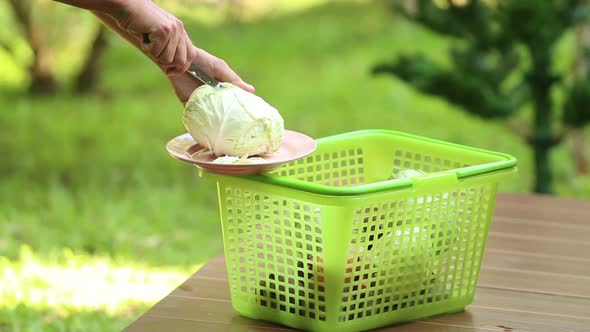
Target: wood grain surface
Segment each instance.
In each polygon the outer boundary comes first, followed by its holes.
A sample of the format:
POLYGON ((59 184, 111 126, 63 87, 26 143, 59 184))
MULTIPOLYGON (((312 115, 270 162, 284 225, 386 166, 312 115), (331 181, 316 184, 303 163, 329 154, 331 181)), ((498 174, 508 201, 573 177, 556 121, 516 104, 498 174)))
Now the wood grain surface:
MULTIPOLYGON (((521 331, 565 331, 590 332, 590 202, 570 199, 531 195, 513 194, 500 194, 497 200, 495 213, 490 231, 474 301, 464 312, 446 315, 380 329, 376 331, 404 332, 521 331)), ((125 330, 129 332, 176 331, 225 331, 237 332, 268 331, 294 331, 289 328, 239 316, 231 307, 224 257, 219 255, 196 273, 125 330)))

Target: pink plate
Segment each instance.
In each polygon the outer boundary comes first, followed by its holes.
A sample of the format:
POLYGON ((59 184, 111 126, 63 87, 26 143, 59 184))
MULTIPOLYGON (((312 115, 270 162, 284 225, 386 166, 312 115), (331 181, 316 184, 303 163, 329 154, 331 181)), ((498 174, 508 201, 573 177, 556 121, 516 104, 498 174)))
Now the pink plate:
POLYGON ((209 155, 198 155, 198 152, 206 149, 195 141, 189 133, 178 136, 168 142, 166 146, 167 151, 175 158, 186 162, 195 164, 200 167, 211 172, 225 174, 235 175, 258 174, 272 171, 277 169, 286 163, 300 159, 314 152, 317 146, 315 141, 311 138, 301 133, 285 130, 284 138, 280 149, 271 155, 263 156, 264 161, 248 163, 249 164, 229 164, 213 163, 216 157, 209 155))

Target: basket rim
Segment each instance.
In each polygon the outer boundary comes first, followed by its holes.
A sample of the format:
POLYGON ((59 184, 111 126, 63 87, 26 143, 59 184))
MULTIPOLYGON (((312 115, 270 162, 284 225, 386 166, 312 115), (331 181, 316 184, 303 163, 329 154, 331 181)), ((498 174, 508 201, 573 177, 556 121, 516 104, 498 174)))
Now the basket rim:
POLYGON ((402 137, 447 147, 455 148, 501 158, 502 159, 494 162, 449 170, 411 178, 387 180, 347 187, 335 187, 306 181, 291 177, 268 173, 244 176, 240 177, 255 181, 317 194, 335 196, 350 196, 363 195, 380 192, 410 188, 420 182, 427 182, 429 178, 444 177, 458 181, 478 176, 501 172, 504 173, 516 171, 517 159, 509 154, 483 149, 458 144, 397 131, 385 129, 364 129, 320 138, 316 140, 318 146, 326 142, 331 142, 353 137, 379 135, 389 135, 402 137))

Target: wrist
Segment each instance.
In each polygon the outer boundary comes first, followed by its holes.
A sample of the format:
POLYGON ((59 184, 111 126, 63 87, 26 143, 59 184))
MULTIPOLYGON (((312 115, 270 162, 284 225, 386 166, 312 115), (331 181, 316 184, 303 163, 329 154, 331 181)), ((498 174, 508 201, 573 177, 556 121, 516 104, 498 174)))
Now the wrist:
POLYGON ((95 9, 101 11, 110 15, 112 15, 116 12, 123 9, 127 1, 123 0, 102 0, 104 1, 97 2, 97 7, 99 7, 95 9))
POLYGON ((105 5, 103 12, 113 17, 118 22, 121 20, 125 20, 134 9, 136 3, 141 0, 108 0, 104 1, 105 5))

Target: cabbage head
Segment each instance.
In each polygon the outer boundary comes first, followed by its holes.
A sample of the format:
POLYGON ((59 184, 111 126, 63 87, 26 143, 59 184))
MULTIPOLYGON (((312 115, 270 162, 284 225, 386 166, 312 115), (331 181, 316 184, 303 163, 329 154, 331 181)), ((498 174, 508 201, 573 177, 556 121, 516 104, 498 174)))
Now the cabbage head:
POLYGON ((183 123, 186 129, 197 142, 208 149, 216 156, 230 156, 243 157, 270 154, 278 150, 282 142, 284 134, 284 121, 278 111, 261 98, 230 83, 223 83, 222 87, 216 88, 206 85, 199 86, 191 95, 185 107, 183 118, 183 123))

